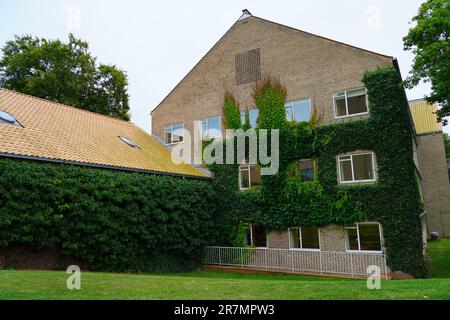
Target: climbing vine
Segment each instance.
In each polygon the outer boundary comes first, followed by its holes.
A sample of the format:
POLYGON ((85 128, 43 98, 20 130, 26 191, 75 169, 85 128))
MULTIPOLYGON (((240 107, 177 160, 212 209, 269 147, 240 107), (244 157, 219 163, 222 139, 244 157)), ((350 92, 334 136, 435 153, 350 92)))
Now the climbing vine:
MULTIPOLYGON (((399 270, 418 275, 425 274, 422 251, 420 215, 423 211, 413 159, 412 129, 408 113, 408 104, 399 74, 395 68, 385 68, 365 73, 362 80, 368 92, 370 116, 364 119, 321 126, 316 110, 310 122, 293 123, 286 120, 285 107, 286 90, 280 84, 269 79, 256 86, 253 91, 254 101, 259 110, 258 129, 280 129, 280 168, 276 175, 262 177, 262 185, 243 192, 238 191, 238 165, 210 165, 215 176, 213 183, 221 198, 216 223, 218 227, 216 244, 233 245, 241 234, 239 226, 244 222, 263 224, 269 229, 282 230, 292 226, 305 225, 325 226, 331 224, 343 225, 366 220, 377 221, 382 224, 385 244, 388 254, 388 263, 392 270, 399 270), (338 185, 337 180, 336 155, 356 150, 372 150, 376 155, 378 180, 373 184, 338 185), (300 159, 315 159, 318 169, 314 182, 301 182, 300 178, 289 174, 289 167, 300 159)), ((238 103, 227 93, 224 104, 225 122, 228 128, 242 128, 238 103)))

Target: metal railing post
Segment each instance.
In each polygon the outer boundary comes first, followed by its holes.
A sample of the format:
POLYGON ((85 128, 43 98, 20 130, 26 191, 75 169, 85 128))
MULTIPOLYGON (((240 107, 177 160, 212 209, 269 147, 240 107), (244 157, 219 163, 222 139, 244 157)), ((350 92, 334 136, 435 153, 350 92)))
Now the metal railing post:
POLYGON ((295 251, 291 250, 291 267, 293 273, 294 271, 294 252, 295 251))
POLYGON ((221 247, 219 247, 219 263, 220 267, 222 264, 221 249, 221 247))
POLYGON ((320 273, 323 274, 322 258, 322 253, 320 250, 319 254, 320 264, 320 273))
POLYGON ((352 257, 352 253, 349 253, 350 257, 351 272, 351 276, 354 277, 353 261, 352 257))
POLYGON ((243 269, 244 265, 244 248, 241 248, 241 266, 243 269))
POLYGON ((269 249, 264 249, 265 255, 265 266, 266 272, 268 270, 268 266, 267 255, 267 250, 269 249))

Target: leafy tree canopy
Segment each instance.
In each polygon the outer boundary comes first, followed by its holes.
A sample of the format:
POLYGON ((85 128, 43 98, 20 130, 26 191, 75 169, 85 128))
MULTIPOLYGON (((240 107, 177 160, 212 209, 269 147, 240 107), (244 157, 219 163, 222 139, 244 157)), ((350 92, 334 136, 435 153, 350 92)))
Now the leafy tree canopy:
POLYGON ((404 39, 404 46, 405 50, 412 51, 415 56, 411 73, 406 81, 406 85, 409 89, 415 86, 422 80, 426 82, 431 81, 432 87, 432 93, 426 98, 430 102, 439 102, 442 107, 438 112, 438 117, 445 125, 447 121, 442 119, 450 114, 450 103, 449 105, 450 90, 450 0, 429 0, 422 4, 417 15, 412 19, 417 25, 410 29, 408 34, 404 39))
POLYGON ((15 36, 15 39, 7 42, 2 49, 3 55, 0 61, 0 86, 9 89, 42 98, 125 120, 130 120, 127 87, 128 83, 126 73, 113 65, 96 64, 96 58, 90 54, 88 43, 76 38, 70 33, 68 43, 64 43, 59 40, 49 40, 28 35, 22 36, 15 36))

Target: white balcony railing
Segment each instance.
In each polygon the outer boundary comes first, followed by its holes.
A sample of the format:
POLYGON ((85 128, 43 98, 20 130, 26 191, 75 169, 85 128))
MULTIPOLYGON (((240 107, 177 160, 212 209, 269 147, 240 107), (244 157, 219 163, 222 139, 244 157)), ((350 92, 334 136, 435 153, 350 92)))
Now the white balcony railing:
POLYGON ((313 251, 307 251, 284 249, 256 248, 242 247, 215 247, 209 246, 205 247, 204 264, 208 265, 231 266, 243 268, 284 271, 298 273, 334 274, 344 275, 353 277, 358 276, 368 276, 367 268, 374 265, 380 268, 381 276, 388 279, 388 271, 385 254, 380 253, 313 251))

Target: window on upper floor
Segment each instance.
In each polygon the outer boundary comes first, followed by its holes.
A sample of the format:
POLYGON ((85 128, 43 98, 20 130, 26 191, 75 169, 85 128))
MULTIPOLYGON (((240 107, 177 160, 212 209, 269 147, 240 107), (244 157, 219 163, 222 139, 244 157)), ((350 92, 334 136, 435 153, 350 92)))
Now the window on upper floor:
POLYGON ((175 144, 183 142, 183 138, 184 124, 182 123, 178 123, 176 124, 172 124, 165 127, 165 133, 164 135, 165 143, 169 145, 171 144, 175 144))
POLYGON ((261 169, 259 166, 255 165, 241 165, 239 168, 239 184, 240 190, 245 190, 251 188, 251 187, 261 185, 262 182, 261 177, 261 169))
POLYGON ((312 99, 309 98, 305 99, 286 102, 285 106, 286 110, 286 116, 288 121, 302 122, 303 121, 309 121, 311 117, 311 100, 312 99))
POLYGON ((382 236, 381 225, 378 223, 364 222, 366 223, 356 223, 355 226, 347 227, 345 228, 346 234, 346 247, 347 251, 371 251, 382 252, 382 236))
POLYGON ((304 226, 302 227, 289 228, 289 248, 292 249, 317 250, 320 250, 320 239, 319 228, 314 226, 304 226))
MULTIPOLYGON (((250 125, 252 128, 256 128, 257 126, 257 122, 259 114, 259 109, 255 108, 256 109, 252 109, 248 110, 250 125)), ((245 111, 241 112, 241 123, 244 124, 245 124, 245 111)))
POLYGON ((220 116, 211 116, 213 117, 208 117, 201 119, 200 134, 203 140, 221 137, 221 120, 220 116))
POLYGON ((359 89, 351 90, 339 92, 333 94, 335 118, 339 118, 360 115, 368 113, 368 104, 366 90, 364 87, 359 89))
POLYGON ((376 180, 375 169, 375 158, 373 152, 369 152, 367 153, 358 153, 338 156, 338 174, 340 183, 368 182, 373 182, 376 180))
POLYGON ((310 182, 314 181, 315 172, 316 168, 315 165, 315 161, 311 159, 303 159, 298 161, 294 164, 289 167, 289 171, 288 172, 290 177, 299 177, 302 182, 310 182))

